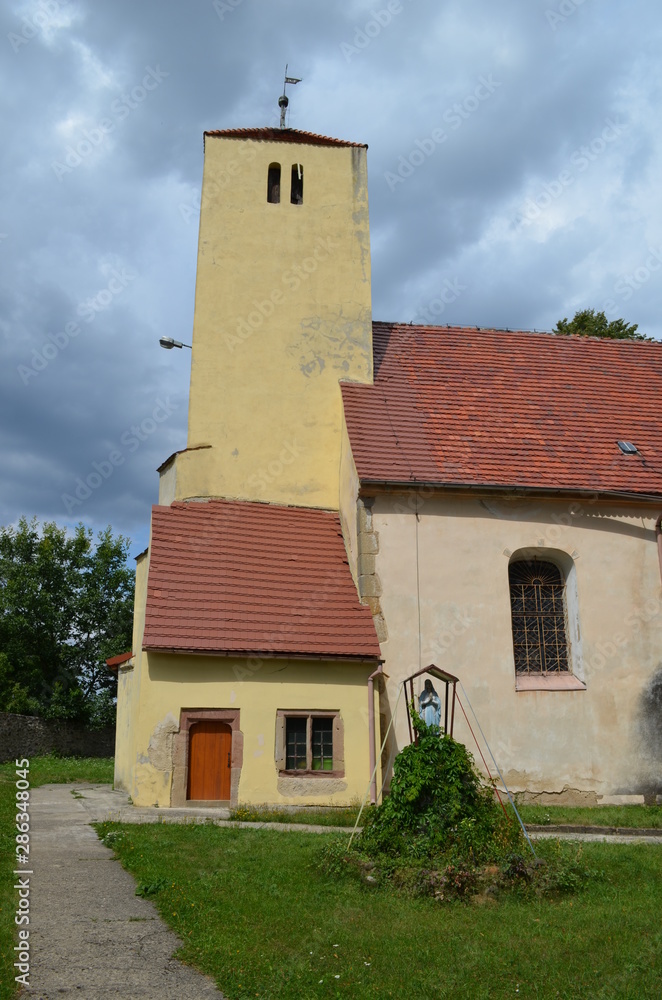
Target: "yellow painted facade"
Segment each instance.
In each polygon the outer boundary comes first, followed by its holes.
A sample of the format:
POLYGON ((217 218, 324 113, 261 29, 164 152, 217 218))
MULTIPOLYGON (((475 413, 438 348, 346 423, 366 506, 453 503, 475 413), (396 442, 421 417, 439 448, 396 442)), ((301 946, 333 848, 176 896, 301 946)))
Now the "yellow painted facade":
POLYGON ((116 782, 128 791, 136 805, 170 807, 174 770, 177 764, 174 738, 179 731, 181 711, 207 709, 237 711, 244 744, 236 799, 239 804, 325 805, 342 806, 363 799, 369 783, 367 679, 375 665, 297 660, 276 658, 247 662, 245 658, 193 656, 144 652, 133 772, 130 782, 116 782), (342 751, 345 774, 341 777, 279 775, 276 756, 277 712, 298 711, 338 711, 343 727, 342 751))
MULTIPOLYGON (((358 482, 345 427, 339 380, 372 382, 372 329, 366 152, 365 147, 233 138, 206 134, 197 271, 187 449, 168 460, 161 469, 159 503, 216 497, 339 510, 351 547, 351 570, 356 580, 357 549, 355 511, 358 482), (267 199, 269 170, 280 164, 280 201, 267 199), (304 192, 301 203, 293 204, 289 195, 293 167, 304 192)), ((137 570, 133 664, 120 670, 115 781, 139 805, 181 805, 186 752, 178 752, 183 711, 238 711, 238 729, 233 735, 233 800, 242 804, 343 805, 364 798, 371 775, 368 737, 368 679, 376 663, 232 658, 142 651, 149 559, 143 556, 137 570), (341 777, 279 775, 276 748, 279 711, 336 711, 342 724, 344 773, 341 777)))
POLYGON ((133 648, 134 654, 130 663, 118 669, 118 681, 115 764, 114 781, 116 787, 128 789, 132 786, 139 732, 140 695, 143 659, 142 645, 144 629, 149 561, 149 553, 144 553, 137 559, 135 588, 133 635, 133 648))
MULTIPOLYGON (((195 308, 187 449, 168 460, 160 471, 160 504, 215 497, 319 508, 339 512, 351 576, 373 613, 387 679, 374 689, 375 760, 391 718, 394 724, 385 753, 388 760, 409 741, 401 681, 431 662, 459 677, 511 790, 589 802, 652 794, 660 785, 661 738, 656 685, 661 674, 662 598, 653 524, 660 511, 647 504, 537 498, 435 489, 360 488, 343 412, 339 380, 372 381, 370 262, 365 148, 221 136, 206 138, 195 308), (570 674, 535 680, 546 690, 517 689, 507 567, 518 555, 551 561, 564 572, 570 674), (268 178, 280 164, 280 201, 268 201, 268 178), (304 186, 302 203, 290 202, 292 167, 304 186)), ((253 805, 345 805, 365 796, 370 778, 368 679, 376 663, 142 652, 149 559, 138 562, 133 664, 119 668, 116 781, 138 804, 164 807, 186 803, 187 726, 194 713, 219 713, 232 719, 232 802, 253 805), (342 729, 342 775, 283 775, 280 718, 287 712, 336 712, 342 729)), ((469 729, 458 709, 455 735, 476 752, 469 729)))
POLYGON ((343 412, 341 435, 340 464, 340 475, 339 512, 349 565, 354 581, 358 586, 358 554, 359 550, 358 535, 357 500, 359 489, 359 479, 350 444, 345 418, 343 412))
POLYGON ((365 148, 207 136, 201 206, 189 413, 188 450, 175 458, 175 485, 167 490, 176 499, 212 496, 339 509, 339 468, 343 420, 339 379, 372 382, 371 286, 367 178, 365 148), (289 200, 292 165, 302 169, 304 202, 295 205, 289 200), (280 203, 267 201, 269 167, 281 165, 280 203))

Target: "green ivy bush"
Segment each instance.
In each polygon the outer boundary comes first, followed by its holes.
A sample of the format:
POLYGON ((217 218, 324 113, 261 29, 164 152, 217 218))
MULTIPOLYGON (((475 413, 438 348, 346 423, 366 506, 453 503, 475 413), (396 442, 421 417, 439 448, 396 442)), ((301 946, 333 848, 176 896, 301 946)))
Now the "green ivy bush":
POLYGON ((418 740, 403 749, 394 761, 394 772, 389 795, 380 806, 370 811, 357 846, 368 856, 384 855, 425 859, 444 857, 450 862, 488 863, 526 848, 521 830, 513 814, 506 814, 495 798, 492 788, 485 786, 466 747, 434 726, 429 726, 415 713, 411 713, 418 740))
POLYGON ((468 899, 479 894, 493 899, 505 890, 525 896, 577 891, 587 879, 600 874, 587 871, 575 849, 559 849, 549 863, 533 856, 512 808, 504 810, 496 799, 492 788, 485 785, 467 748, 434 726, 427 726, 415 711, 411 713, 418 740, 402 750, 395 760, 390 792, 380 806, 369 809, 363 830, 349 849, 345 838, 336 838, 325 848, 322 863, 326 872, 336 878, 348 873, 361 879, 366 886, 383 886, 417 895, 429 895, 439 900, 468 899))

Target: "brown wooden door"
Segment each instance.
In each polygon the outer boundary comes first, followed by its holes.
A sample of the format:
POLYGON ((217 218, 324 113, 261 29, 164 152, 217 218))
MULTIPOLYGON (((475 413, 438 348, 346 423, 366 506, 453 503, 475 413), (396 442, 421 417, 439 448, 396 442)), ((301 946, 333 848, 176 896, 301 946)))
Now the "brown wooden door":
POLYGON ((231 785, 231 750, 232 732, 229 724, 213 721, 201 721, 192 725, 190 729, 188 786, 188 800, 229 800, 231 785))

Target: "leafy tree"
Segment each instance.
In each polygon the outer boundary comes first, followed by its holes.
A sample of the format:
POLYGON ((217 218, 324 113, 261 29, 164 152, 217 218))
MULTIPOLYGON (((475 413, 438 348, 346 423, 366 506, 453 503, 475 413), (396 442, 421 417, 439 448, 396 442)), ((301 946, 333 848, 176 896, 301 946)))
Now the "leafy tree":
POLYGON ((0 710, 39 714, 45 717, 86 721, 108 717, 108 700, 116 691, 116 679, 107 668, 104 660, 131 647, 133 572, 126 564, 130 542, 122 536, 113 537, 110 527, 99 533, 95 546, 91 531, 79 523, 72 535, 52 522, 42 524, 21 518, 17 527, 0 528, 0 710))
POLYGON ((636 332, 638 328, 638 324, 629 324, 623 319, 608 321, 604 312, 596 312, 592 309, 584 309, 577 312, 571 321, 566 318, 558 321, 553 332, 566 335, 598 337, 609 339, 648 341, 655 339, 636 332))

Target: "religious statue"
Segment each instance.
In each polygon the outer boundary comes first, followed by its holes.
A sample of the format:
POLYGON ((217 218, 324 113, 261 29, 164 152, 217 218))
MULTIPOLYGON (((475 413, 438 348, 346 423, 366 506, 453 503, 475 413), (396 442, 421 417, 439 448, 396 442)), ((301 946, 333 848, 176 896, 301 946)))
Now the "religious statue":
POLYGON ((424 689, 419 696, 419 713, 421 718, 427 725, 440 727, 441 719, 441 701, 430 679, 425 679, 424 689))

